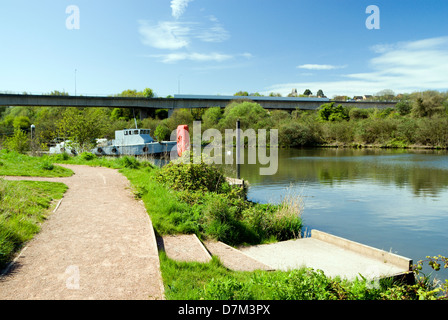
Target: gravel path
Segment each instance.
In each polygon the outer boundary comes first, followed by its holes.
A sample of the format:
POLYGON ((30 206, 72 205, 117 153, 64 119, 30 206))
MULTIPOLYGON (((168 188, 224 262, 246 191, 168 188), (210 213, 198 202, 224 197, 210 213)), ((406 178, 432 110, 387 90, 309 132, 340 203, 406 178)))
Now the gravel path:
POLYGON ((69 188, 58 208, 43 225, 41 231, 22 251, 6 274, 0 277, 0 299, 66 300, 77 299, 107 300, 112 299, 124 300, 129 299, 163 299, 163 285, 161 277, 159 260, 154 232, 151 222, 142 202, 135 200, 129 189, 129 181, 116 170, 96 167, 63 165, 76 173, 70 178, 33 178, 25 177, 19 178, 7 177, 8 180, 31 180, 64 182, 69 188))

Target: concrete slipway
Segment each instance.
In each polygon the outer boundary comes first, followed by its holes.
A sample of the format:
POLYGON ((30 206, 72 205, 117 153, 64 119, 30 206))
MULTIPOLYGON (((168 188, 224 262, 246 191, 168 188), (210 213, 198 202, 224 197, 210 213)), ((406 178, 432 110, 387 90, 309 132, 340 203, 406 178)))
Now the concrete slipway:
POLYGON ((230 269, 238 271, 271 270, 287 270, 299 268, 304 266, 323 271, 327 276, 334 277, 339 276, 346 279, 353 280, 361 275, 366 278, 371 280, 380 278, 402 276, 408 273, 412 265, 411 259, 332 235, 313 229, 310 237, 269 244, 246 247, 242 247, 237 249, 220 242, 207 241, 203 243, 194 236, 184 236, 164 237, 164 249, 169 257, 177 260, 205 262, 209 261, 212 255, 218 256, 223 264, 230 269))
POLYGON ((338 276, 352 280, 361 275, 368 279, 374 279, 402 275, 410 271, 412 264, 411 259, 332 235, 316 230, 311 230, 311 237, 270 244, 241 248, 240 249, 243 253, 253 258, 278 270, 285 270, 297 268, 304 266, 322 270, 327 276, 334 277, 338 276))

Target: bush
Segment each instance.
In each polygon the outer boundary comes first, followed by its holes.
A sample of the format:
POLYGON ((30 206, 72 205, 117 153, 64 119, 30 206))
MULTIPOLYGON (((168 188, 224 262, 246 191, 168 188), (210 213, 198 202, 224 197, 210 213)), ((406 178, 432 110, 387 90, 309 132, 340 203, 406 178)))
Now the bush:
POLYGON ((12 151, 15 151, 19 153, 24 153, 30 149, 30 145, 28 137, 26 133, 17 127, 14 131, 14 135, 11 137, 6 139, 3 146, 12 151))
POLYGON ((279 126, 278 137, 279 144, 286 147, 291 147, 310 146, 315 144, 313 133, 310 129, 303 125, 297 122, 293 121, 285 121, 279 126))
POLYGON ((352 108, 349 112, 349 116, 350 120, 359 119, 365 119, 369 117, 369 113, 368 110, 364 109, 356 108, 352 108))
POLYGON ((90 152, 84 152, 81 154, 81 158, 84 160, 89 161, 97 158, 96 155, 90 152))
POLYGON ((50 171, 54 169, 54 166, 52 162, 47 159, 45 159, 45 161, 44 159, 40 165, 41 169, 50 171))
POLYGON ((185 190, 191 191, 214 192, 220 191, 224 183, 226 183, 222 171, 216 167, 207 165, 203 161, 199 164, 189 163, 191 164, 177 163, 171 162, 171 163, 162 168, 157 176, 157 180, 165 184, 172 189, 180 191, 185 190))
POLYGON ((411 113, 412 107, 410 102, 406 100, 407 101, 401 101, 396 104, 395 108, 398 113, 403 116, 407 115, 411 113))
POLYGON ((334 121, 349 120, 349 114, 348 109, 344 107, 341 105, 335 106, 335 105, 334 101, 330 103, 324 104, 319 108, 318 112, 319 118, 323 121, 334 121))
POLYGON ((416 143, 424 145, 439 147, 448 147, 448 118, 444 117, 435 117, 431 118, 423 118, 418 120, 418 126, 415 131, 415 135, 416 143))

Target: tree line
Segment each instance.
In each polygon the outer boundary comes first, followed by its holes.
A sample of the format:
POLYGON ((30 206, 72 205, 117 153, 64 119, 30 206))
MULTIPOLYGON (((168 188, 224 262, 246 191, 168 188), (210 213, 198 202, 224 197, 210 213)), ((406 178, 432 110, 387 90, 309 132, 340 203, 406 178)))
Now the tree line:
MULTIPOLYGON (((74 141, 83 151, 95 147, 96 138, 113 139, 115 131, 137 126, 141 128, 151 129, 152 136, 157 140, 168 140, 172 131, 180 124, 192 125, 193 121, 202 121, 202 131, 210 128, 219 129, 223 134, 225 129, 235 129, 236 119, 240 120, 242 129, 278 129, 280 147, 351 146, 406 147, 429 147, 448 148, 448 92, 426 91, 403 94, 392 98, 397 101, 396 108, 372 109, 348 108, 333 102, 324 104, 316 111, 294 110, 290 112, 282 110, 267 110, 250 100, 250 96, 241 91, 235 94, 243 98, 239 101, 235 101, 223 108, 217 107, 205 109, 176 109, 170 118, 167 110, 153 110, 148 118, 140 119, 138 110, 119 108, 28 107, 0 107, 0 145, 5 148, 26 152, 33 148, 45 151, 54 143, 64 140, 74 141), (31 133, 31 125, 35 125, 35 131, 31 133)), ((142 91, 126 90, 115 96, 154 97, 154 91, 148 88, 142 91)), ((67 94, 55 90, 52 94, 67 94)))

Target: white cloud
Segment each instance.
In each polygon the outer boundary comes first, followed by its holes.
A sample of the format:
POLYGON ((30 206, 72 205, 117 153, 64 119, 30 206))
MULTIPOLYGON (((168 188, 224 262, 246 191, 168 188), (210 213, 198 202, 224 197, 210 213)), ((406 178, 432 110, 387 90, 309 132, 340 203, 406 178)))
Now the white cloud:
POLYGON ((191 29, 187 24, 183 23, 164 21, 166 22, 160 22, 156 25, 150 25, 144 21, 139 21, 140 26, 139 28, 139 32, 142 37, 142 43, 149 46, 160 49, 171 49, 169 50, 180 49, 186 47, 190 42, 189 36, 191 29))
POLYGON ((177 19, 184 14, 185 11, 188 6, 189 2, 193 1, 191 0, 172 0, 171 2, 172 16, 176 18, 177 19))
POLYGON ((201 62, 213 61, 220 62, 234 58, 230 55, 218 53, 211 53, 207 54, 199 53, 190 53, 180 52, 178 53, 161 54, 155 55, 151 55, 151 57, 157 58, 161 59, 162 62, 167 63, 174 63, 187 60, 201 62))
POLYGON ((251 59, 252 55, 248 53, 230 55, 232 54, 226 54, 215 52, 209 53, 203 54, 205 53, 199 53, 195 52, 191 53, 181 52, 176 53, 160 54, 153 55, 149 57, 156 58, 165 63, 175 63, 181 61, 209 62, 222 62, 233 59, 239 56, 251 59))
POLYGON ((347 66, 337 66, 322 64, 304 64, 296 67, 300 69, 315 70, 329 70, 345 68, 347 66))
POLYGON ((291 88, 308 88, 314 92, 321 88, 327 96, 346 94, 351 96, 355 95, 374 94, 384 89, 391 89, 395 92, 410 92, 422 90, 448 90, 448 37, 440 37, 420 40, 373 46, 372 51, 378 55, 366 62, 366 66, 370 67, 370 71, 339 75, 340 79, 333 81, 323 81, 277 84, 267 88, 266 92, 276 91, 285 95, 291 92, 291 88))
POLYGON ((198 40, 204 42, 224 42, 229 38, 229 34, 222 25, 215 21, 211 26, 207 25, 203 23, 195 22, 165 21, 159 22, 155 25, 149 24, 149 22, 141 20, 139 23, 139 31, 141 38, 143 44, 149 46, 159 49, 164 49, 177 50, 188 46, 194 40, 198 40))
POLYGON ((228 32, 224 27, 222 24, 220 24, 217 18, 213 16, 210 16, 209 19, 213 24, 213 26, 199 29, 196 35, 196 37, 202 41, 207 42, 222 42, 227 40, 230 36, 228 32))

